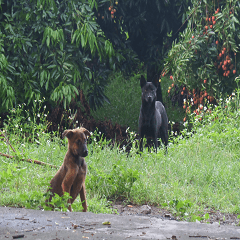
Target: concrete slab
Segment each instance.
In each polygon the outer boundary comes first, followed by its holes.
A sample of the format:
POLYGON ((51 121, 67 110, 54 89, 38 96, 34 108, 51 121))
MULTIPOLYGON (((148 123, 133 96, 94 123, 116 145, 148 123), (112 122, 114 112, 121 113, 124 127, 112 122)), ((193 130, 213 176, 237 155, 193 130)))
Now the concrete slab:
POLYGON ((92 239, 158 239, 163 240, 168 239, 189 240, 210 239, 224 239, 228 240, 236 239, 240 239, 240 227, 226 225, 222 226, 216 223, 212 224, 181 222, 173 220, 163 220, 155 217, 123 216, 108 214, 95 214, 90 212, 86 213, 78 212, 66 212, 68 213, 35 210, 20 208, 0 207, 0 239, 32 239, 43 240, 92 239))

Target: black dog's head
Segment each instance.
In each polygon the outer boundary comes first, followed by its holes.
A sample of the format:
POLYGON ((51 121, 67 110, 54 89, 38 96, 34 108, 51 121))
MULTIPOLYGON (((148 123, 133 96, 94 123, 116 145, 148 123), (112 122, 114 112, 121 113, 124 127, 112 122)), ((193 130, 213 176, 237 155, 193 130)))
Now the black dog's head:
POLYGON ((157 88, 155 84, 153 83, 155 82, 147 82, 143 76, 141 76, 140 83, 140 84, 142 91, 142 103, 146 103, 150 104, 156 101, 157 95, 157 88))

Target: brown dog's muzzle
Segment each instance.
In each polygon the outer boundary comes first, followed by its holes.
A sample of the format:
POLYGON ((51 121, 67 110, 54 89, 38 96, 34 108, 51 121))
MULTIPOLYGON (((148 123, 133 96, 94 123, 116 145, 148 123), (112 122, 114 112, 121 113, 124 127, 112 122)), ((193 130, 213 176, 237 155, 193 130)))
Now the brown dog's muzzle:
POLYGON ((81 157, 86 157, 88 155, 88 151, 86 142, 81 144, 78 146, 78 151, 77 155, 81 157))
POLYGON ((88 156, 88 150, 86 146, 83 150, 82 155, 82 157, 84 157, 88 156))

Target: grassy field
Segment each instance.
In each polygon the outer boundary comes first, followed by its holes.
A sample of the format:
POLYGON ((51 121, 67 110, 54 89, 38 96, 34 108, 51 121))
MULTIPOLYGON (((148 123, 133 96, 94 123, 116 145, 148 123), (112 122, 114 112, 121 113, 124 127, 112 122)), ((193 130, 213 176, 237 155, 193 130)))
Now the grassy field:
MULTIPOLYGON (((174 144, 170 142, 167 156, 162 147, 157 153, 150 153, 145 149, 141 155, 137 153, 137 149, 133 148, 128 154, 117 146, 113 146, 103 139, 96 141, 97 133, 93 133, 91 144, 88 145, 89 155, 86 159, 88 166, 88 174, 86 180, 87 198, 90 211, 97 213, 112 213, 111 202, 121 200, 126 203, 155 205, 167 209, 181 218, 188 220, 203 219, 203 212, 217 211, 240 214, 240 194, 239 190, 240 180, 239 172, 240 168, 240 118, 239 103, 237 108, 231 107, 233 102, 227 101, 227 108, 216 108, 210 115, 206 114, 202 122, 193 119, 193 127, 191 132, 184 131, 182 135, 174 139, 174 144)), ((13 160, 0 156, 0 180, 1 192, 0 205, 34 208, 44 207, 45 194, 50 180, 55 174, 57 169, 20 160, 24 158, 30 158, 57 166, 61 166, 67 147, 67 140, 44 132, 46 125, 43 116, 40 124, 36 124, 36 120, 32 119, 28 124, 20 117, 22 109, 15 109, 6 124, 0 139, 0 153, 17 156, 13 160), (6 140, 6 136, 16 152, 15 154, 6 140)), ((56 211, 61 207, 65 210, 63 200, 55 198, 56 211)), ((73 206, 73 211, 80 211, 82 207, 78 199, 73 206)))
POLYGON ((103 106, 95 111, 91 112, 93 116, 96 120, 111 120, 113 124, 117 123, 121 125, 130 127, 130 130, 137 131, 139 113, 141 104, 141 95, 140 78, 141 74, 137 74, 130 78, 125 78, 122 74, 118 73, 111 76, 109 80, 111 82, 106 89, 106 94, 110 101, 110 104, 106 102, 103 106))

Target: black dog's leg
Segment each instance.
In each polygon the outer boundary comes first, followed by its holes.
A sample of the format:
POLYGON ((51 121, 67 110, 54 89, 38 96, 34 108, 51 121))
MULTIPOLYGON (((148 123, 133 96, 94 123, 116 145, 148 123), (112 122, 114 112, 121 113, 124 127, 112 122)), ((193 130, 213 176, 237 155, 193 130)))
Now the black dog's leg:
POLYGON ((163 132, 163 142, 165 146, 166 152, 167 155, 167 151, 168 139, 168 134, 167 129, 164 129, 163 132))
POLYGON ((168 131, 169 130, 165 129, 165 135, 164 133, 165 138, 165 142, 166 154, 169 152, 167 152, 168 138, 168 131))
POLYGON ((156 137, 154 140, 154 141, 156 152, 157 154, 158 141, 156 137))
POLYGON ((140 145, 139 149, 140 147, 140 152, 144 151, 143 150, 143 137, 140 137, 140 145))
POLYGON ((162 142, 165 146, 165 151, 166 149, 165 153, 167 153, 168 138, 168 133, 166 129, 162 127, 160 127, 159 134, 160 139, 161 137, 162 142))
POLYGON ((156 128, 154 134, 153 138, 156 152, 157 154, 158 142, 158 133, 157 135, 158 132, 156 128))

